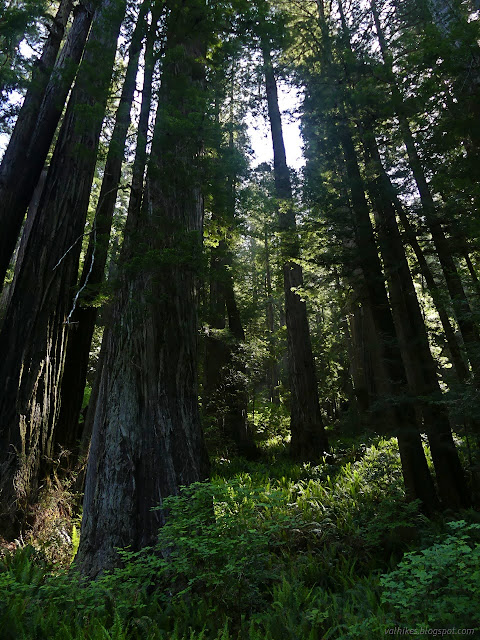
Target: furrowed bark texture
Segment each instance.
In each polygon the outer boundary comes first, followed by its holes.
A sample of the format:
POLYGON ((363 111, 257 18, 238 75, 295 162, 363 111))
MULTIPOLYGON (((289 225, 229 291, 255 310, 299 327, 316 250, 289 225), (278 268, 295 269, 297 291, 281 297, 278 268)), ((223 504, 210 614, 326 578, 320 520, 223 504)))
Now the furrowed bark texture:
POLYGON ((280 202, 280 209, 278 214, 279 226, 282 236, 283 266, 288 350, 288 361, 291 396, 291 456, 297 459, 307 461, 318 461, 319 456, 328 450, 328 442, 324 427, 320 409, 314 359, 311 344, 306 305, 295 289, 303 286, 303 275, 302 268, 296 261, 299 256, 299 249, 289 170, 287 165, 276 81, 271 61, 270 50, 265 40, 262 44, 269 117, 274 151, 274 167, 276 194, 280 202))
POLYGON ((25 514, 26 505, 33 499, 41 477, 48 469, 53 450, 54 430, 60 406, 59 396, 67 335, 68 316, 72 308, 73 288, 77 280, 79 255, 96 160, 96 155, 114 62, 117 40, 125 9, 125 4, 105 0, 97 15, 60 132, 42 195, 0 337, 0 351, 3 357, 0 367, 0 385, 4 392, 0 400, 0 446, 1 453, 0 532, 7 538, 17 533, 25 514))
POLYGON ((34 82, 26 97, 0 167, 0 226, 2 230, 0 237, 0 289, 2 284, 20 232, 27 208, 32 198, 41 173, 71 85, 86 42, 92 18, 93 8, 87 9, 87 3, 79 4, 74 10, 74 20, 69 32, 64 46, 52 71, 71 7, 71 2, 60 4, 61 19, 55 21, 56 28, 51 32, 51 46, 43 52, 48 55, 48 61, 40 62, 39 70, 40 78, 35 77, 34 82))
MULTIPOLYGON (((145 64, 141 106, 138 125, 135 157, 132 172, 132 181, 128 209, 127 219, 133 220, 139 217, 142 201, 145 169, 147 160, 146 150, 149 119, 152 100, 152 83, 155 64, 154 47, 161 8, 157 2, 153 4, 151 24, 147 36, 145 48, 145 64)), ((112 304, 108 304, 103 312, 104 322, 104 330, 101 348, 91 394, 79 445, 79 458, 88 458, 88 455, 99 394, 102 374, 108 340, 108 333, 111 327, 112 304)), ((115 259, 110 261, 108 279, 112 287, 117 277, 118 271, 115 259)), ((86 469, 80 482, 82 492, 84 488, 86 469)))
POLYGON ((165 521, 166 513, 162 510, 152 511, 152 507, 161 506, 165 497, 177 493, 180 487, 205 478, 208 472, 208 462, 199 418, 197 384, 197 317, 196 266, 200 260, 203 204, 198 184, 197 164, 201 151, 201 130, 204 114, 204 59, 209 29, 206 3, 202 0, 169 2, 170 15, 157 118, 141 215, 127 219, 119 288, 113 309, 94 424, 86 484, 81 539, 76 562, 81 573, 92 576, 120 563, 115 547, 129 546, 135 550, 155 543, 158 529, 165 521))
POLYGON ((81 297, 72 316, 62 380, 62 400, 55 438, 57 444, 69 451, 75 449, 79 436, 79 420, 88 368, 89 353, 99 309, 92 304, 104 279, 113 217, 120 179, 127 133, 130 122, 130 113, 135 90, 139 58, 146 26, 145 17, 149 7, 149 0, 143 0, 129 49, 128 62, 121 96, 105 166, 98 204, 82 273, 78 288, 89 287, 81 297))

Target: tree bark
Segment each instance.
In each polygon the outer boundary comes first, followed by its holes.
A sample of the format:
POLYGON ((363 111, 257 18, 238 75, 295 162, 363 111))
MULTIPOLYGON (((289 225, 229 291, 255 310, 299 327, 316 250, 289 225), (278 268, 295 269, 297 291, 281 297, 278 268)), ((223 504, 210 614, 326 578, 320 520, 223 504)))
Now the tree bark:
POLYGON ((318 461, 319 457, 328 450, 328 442, 324 427, 320 409, 315 367, 311 344, 306 305, 295 290, 303 285, 303 276, 302 267, 298 264, 299 248, 289 170, 287 166, 280 111, 278 104, 278 92, 268 44, 265 37, 262 44, 269 119, 270 123, 274 154, 274 168, 276 195, 279 201, 278 224, 282 238, 283 266, 288 352, 289 375, 291 396, 291 454, 293 458, 305 461, 318 461))
POLYGON ((0 167, 0 226, 2 230, 0 237, 0 289, 2 285, 19 235, 26 211, 39 179, 78 64, 87 38, 92 18, 92 8, 88 10, 86 4, 79 4, 74 10, 74 22, 68 34, 66 42, 52 71, 71 8, 71 1, 63 0, 60 6, 55 23, 47 42, 30 90, 28 91, 14 130, 0 167))
MULTIPOLYGON (((407 497, 411 500, 419 499, 425 512, 430 515, 438 509, 439 503, 424 453, 420 434, 409 395, 406 375, 399 347, 394 323, 385 286, 385 280, 379 257, 355 147, 347 114, 350 97, 346 90, 349 72, 346 61, 344 65, 347 77, 343 76, 339 79, 331 57, 327 55, 330 49, 330 44, 323 53, 322 61, 324 66, 321 81, 334 77, 335 99, 337 118, 332 124, 335 128, 334 144, 338 142, 343 155, 343 170, 348 188, 355 238, 353 245, 358 250, 350 256, 353 263, 351 271, 354 290, 360 291, 366 297, 373 321, 387 375, 382 382, 388 394, 379 397, 376 404, 386 413, 386 430, 397 437, 404 481, 407 497)), ((340 13, 344 51, 340 50, 340 57, 349 51, 349 36, 341 0, 338 4, 340 13)), ((329 30, 323 13, 319 10, 318 17, 325 38, 330 38, 329 30)))
POLYGON ((205 478, 208 472, 208 460, 203 441, 198 407, 197 372, 196 266, 200 259, 203 203, 198 184, 198 162, 202 147, 201 132, 205 109, 204 87, 206 42, 211 26, 207 19, 207 2, 171 0, 158 111, 141 215, 127 219, 121 267, 123 271, 113 310, 94 425, 87 476, 80 547, 75 563, 83 574, 93 576, 120 563, 115 547, 129 546, 133 551, 155 543, 158 529, 168 516, 163 509, 152 511, 152 507, 162 506, 164 497, 178 493, 180 487, 205 478))
POLYGON ((105 0, 97 13, 84 56, 60 131, 42 196, 0 337, 0 348, 3 358, 0 368, 0 383, 4 392, 0 400, 1 428, 0 432, 1 468, 0 531, 7 539, 17 533, 25 516, 26 507, 33 500, 41 478, 48 470, 53 451, 54 429, 60 406, 60 390, 68 326, 72 304, 72 290, 77 280, 79 256, 96 160, 96 156, 114 62, 118 35, 125 10, 125 3, 105 0))
POLYGON ((266 311, 266 324, 269 346, 269 354, 267 364, 267 383, 270 402, 276 405, 280 405, 279 389, 278 391, 279 379, 278 364, 275 352, 275 323, 273 294, 270 258, 270 249, 267 229, 265 227, 264 234, 265 264, 265 273, 266 311))
POLYGON ((68 451, 74 450, 80 437, 79 428, 79 420, 88 368, 90 348, 98 314, 98 308, 92 305, 103 283, 114 211, 121 175, 127 131, 131 121, 130 114, 135 90, 139 58, 146 26, 145 17, 149 8, 149 0, 143 0, 129 47, 128 62, 114 128, 106 161, 100 194, 81 277, 78 285, 80 290, 86 289, 77 302, 76 308, 71 318, 62 379, 61 406, 56 428, 55 443, 68 451))
POLYGON ((404 102, 396 81, 391 57, 389 53, 381 25, 376 0, 371 0, 371 7, 381 51, 404 143, 406 148, 410 166, 420 197, 421 204, 444 275, 455 313, 459 328, 463 338, 467 355, 471 366, 476 385, 480 386, 480 338, 477 327, 473 319, 473 315, 452 255, 449 244, 441 225, 435 203, 430 189, 407 117, 404 102))
POLYGON ((387 272, 391 306, 403 360, 411 393, 419 398, 424 426, 428 436, 440 499, 445 507, 456 509, 470 506, 470 501, 463 471, 452 436, 448 414, 445 405, 441 404, 441 391, 436 372, 436 365, 431 353, 426 330, 397 223, 394 204, 388 196, 389 189, 384 180, 384 173, 380 156, 370 122, 360 130, 367 158, 367 171, 372 177, 370 181, 370 193, 375 215, 377 231, 383 260, 387 272))
MULTIPOLYGON (((152 84, 155 66, 154 46, 157 36, 157 29, 161 8, 156 2, 152 10, 151 24, 148 31, 145 49, 145 64, 141 103, 137 134, 135 157, 132 170, 132 179, 127 218, 131 220, 139 217, 141 208, 144 186, 144 177, 147 160, 147 140, 150 114, 152 103, 152 84)), ((105 359, 108 331, 110 330, 112 311, 112 304, 108 304, 104 314, 104 331, 102 339, 102 343, 93 385, 80 444, 80 457, 87 456, 90 444, 100 388, 103 366, 105 359)), ((118 269, 114 259, 110 263, 108 278, 112 288, 118 275, 118 269)), ((84 483, 83 479, 82 484, 82 492, 84 483)))
POLYGON ((386 173, 384 175, 387 179, 390 186, 389 191, 404 232, 406 240, 411 247, 415 255, 420 271, 432 298, 443 328, 449 351, 451 360, 458 378, 460 382, 464 382, 469 378, 470 374, 464 359, 457 339, 455 335, 455 331, 451 323, 447 309, 441 293, 419 243, 415 232, 389 178, 386 173))
POLYGON ((426 513, 432 513, 438 508, 438 501, 423 449, 420 434, 417 426, 414 412, 408 397, 407 378, 400 351, 394 323, 384 283, 384 278, 376 246, 368 205, 366 200, 354 145, 347 123, 342 120, 339 124, 339 132, 344 155, 356 226, 356 238, 358 249, 358 261, 364 277, 366 294, 369 300, 377 335, 380 337, 383 356, 387 370, 391 392, 395 397, 393 433, 398 440, 403 473, 407 496, 411 499, 420 499, 426 513))

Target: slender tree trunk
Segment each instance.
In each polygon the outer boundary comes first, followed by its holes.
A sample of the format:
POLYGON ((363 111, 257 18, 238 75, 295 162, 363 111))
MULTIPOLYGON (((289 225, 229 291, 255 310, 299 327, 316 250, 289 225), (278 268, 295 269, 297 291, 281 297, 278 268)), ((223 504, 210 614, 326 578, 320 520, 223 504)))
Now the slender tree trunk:
POLYGON ((207 339, 206 350, 206 381, 205 390, 207 411, 217 416, 225 434, 236 446, 239 454, 249 458, 257 458, 258 452, 248 425, 247 412, 246 368, 241 350, 245 342, 245 335, 236 301, 232 277, 230 271, 232 264, 232 257, 223 240, 213 252, 211 261, 210 304, 210 326, 214 331, 207 339), (227 328, 227 319, 229 336, 215 334, 214 330, 221 331, 227 328))
POLYGON ((381 337, 383 356, 387 369, 392 394, 396 396, 394 432, 398 440, 406 492, 410 499, 420 499, 426 512, 431 513, 437 508, 438 504, 434 485, 429 471, 416 421, 414 412, 408 398, 404 398, 407 393, 407 380, 387 295, 381 266, 374 237, 370 214, 363 188, 363 183, 359 169, 354 144, 346 122, 339 122, 339 131, 344 154, 352 201, 352 206, 355 217, 359 265, 364 276, 366 293, 369 299, 377 335, 381 337))
POLYGON ((442 228, 434 200, 421 162, 407 117, 403 99, 397 85, 393 69, 391 57, 388 51, 376 4, 376 0, 372 0, 371 6, 381 51, 387 73, 399 123, 410 165, 419 193, 422 207, 445 278, 454 309, 456 317, 464 342, 466 351, 477 386, 480 385, 480 338, 466 294, 451 253, 448 241, 442 228))
POLYGON ((472 169, 478 174, 478 167, 480 160, 480 48, 478 41, 478 31, 471 28, 468 18, 468 11, 462 3, 455 0, 428 0, 429 14, 430 21, 436 24, 444 39, 450 42, 452 55, 456 68, 454 72, 455 80, 452 92, 458 103, 452 105, 457 116, 464 119, 467 114, 465 147, 470 158, 472 169))
POLYGON ((88 35, 92 17, 92 10, 87 10, 87 4, 79 4, 74 10, 74 21, 52 73, 51 72, 60 44, 71 8, 71 0, 62 0, 59 10, 60 17, 55 20, 56 28, 52 30, 44 50, 46 60, 41 60, 30 89, 26 97, 0 167, 0 226, 2 230, 0 237, 0 289, 2 284, 18 238, 28 205, 31 200, 42 171, 67 96, 88 35))
POLYGON ((468 248, 465 246, 462 252, 464 259, 471 277, 474 289, 477 296, 480 297, 480 281, 478 277, 477 272, 473 263, 470 256, 468 248))
POLYGON ((206 407, 207 413, 216 413, 221 408, 217 406, 219 399, 216 394, 222 394, 221 388, 224 370, 229 360, 229 351, 225 338, 218 334, 226 329, 225 300, 226 248, 223 240, 216 249, 212 250, 210 262, 210 285, 208 311, 208 322, 210 329, 206 342, 205 383, 206 407))
POLYGON ((265 260, 265 285, 267 301, 266 304, 266 326, 268 334, 269 344, 269 355, 267 363, 267 382, 269 393, 269 398, 272 403, 276 405, 280 405, 280 400, 278 388, 279 380, 278 365, 275 350, 275 323, 273 294, 270 259, 270 249, 267 230, 265 227, 264 236, 265 260))
MULTIPOLYGON (((248 422, 248 399, 246 383, 246 367, 242 350, 245 342, 245 335, 235 295, 232 273, 233 257, 228 245, 232 229, 235 225, 237 176, 234 170, 227 165, 226 171, 220 168, 219 185, 224 185, 220 192, 213 195, 212 202, 212 221, 225 225, 227 231, 224 238, 211 250, 210 265, 210 291, 208 321, 211 330, 205 341, 205 406, 208 414, 214 419, 225 436, 236 448, 238 453, 248 458, 257 458, 258 452, 248 422)), ((229 96, 230 102, 229 142, 228 151, 231 158, 235 157, 234 131, 234 109, 236 62, 232 61, 229 96)), ((220 131, 219 104, 224 96, 223 90, 219 90, 223 83, 223 77, 215 94, 215 122, 220 131)))
POLYGON ((248 423, 248 396, 246 384, 247 378, 247 373, 243 350, 245 343, 245 335, 239 309, 237 303, 231 274, 232 258, 231 254, 227 254, 227 267, 225 289, 225 299, 229 330, 233 339, 233 343, 231 347, 231 365, 232 377, 227 386, 227 394, 229 399, 227 403, 226 426, 228 432, 232 433, 237 445, 240 454, 249 459, 256 459, 259 454, 253 438, 253 434, 248 423))
POLYGON ((296 262, 299 256, 299 249, 289 170, 287 165, 276 81, 271 61, 271 53, 265 39, 262 46, 263 53, 268 109, 274 152, 274 169, 276 194, 280 203, 278 216, 280 229, 282 236, 283 265, 290 387, 291 393, 291 454, 295 459, 317 461, 319 456, 329 448, 320 410, 315 368, 311 344, 306 305, 295 290, 303 285, 303 275, 301 266, 296 262))
POLYGON ((79 437, 79 420, 88 368, 89 353, 97 318, 97 308, 92 304, 104 279, 111 229, 123 162, 125 142, 130 121, 130 113, 136 86, 136 79, 143 37, 146 29, 145 17, 149 8, 150 0, 144 0, 141 6, 129 49, 128 62, 121 96, 105 166, 98 204, 79 286, 80 290, 89 287, 79 300, 71 319, 62 380, 61 406, 55 434, 55 443, 68 450, 74 450, 79 437))
POLYGON ((206 3, 171 0, 159 104, 142 215, 127 220, 123 253, 121 282, 114 305, 96 411, 87 476, 80 547, 76 562, 82 573, 93 576, 120 563, 115 548, 129 545, 133 551, 156 542, 158 529, 166 521, 163 509, 152 511, 152 507, 162 506, 164 497, 178 493, 180 487, 205 478, 208 472, 208 461, 203 441, 198 408, 197 373, 196 265, 200 262, 203 204, 198 185, 198 160, 202 146, 200 139, 205 107, 204 66, 208 28, 206 3))
MULTIPOLYGON (((346 179, 348 185, 354 226, 356 254, 352 272, 357 282, 353 289, 362 291, 368 301, 387 374, 383 383, 387 386, 389 399, 379 397, 380 406, 384 405, 388 421, 389 432, 397 437, 407 498, 412 500, 419 499, 426 513, 433 513, 439 506, 434 484, 428 468, 414 412, 408 395, 406 374, 400 351, 377 248, 354 143, 347 118, 344 104, 348 102, 348 94, 344 95, 341 85, 346 86, 346 77, 342 83, 332 85, 338 87, 336 97, 339 113, 335 129, 343 154, 346 179)), ((334 71, 329 43, 322 53, 325 78, 329 78, 334 71)), ((342 25, 344 45, 348 48, 348 31, 343 10, 343 4, 340 0, 338 4, 342 25)), ((324 38, 331 40, 324 13, 319 10, 318 17, 324 38)))
POLYGON ((387 366, 383 356, 382 344, 377 334, 370 300, 365 289, 365 283, 362 270, 358 270, 349 280, 353 294, 348 306, 350 317, 351 355, 351 364, 355 393, 360 412, 369 425, 373 425, 376 431, 388 435, 387 425, 395 422, 395 412, 387 406, 383 399, 390 394, 390 386, 387 366))
POLYGON ((60 390, 68 326, 72 305, 72 290, 77 280, 79 259, 101 128, 106 105, 115 56, 117 40, 126 4, 105 0, 98 12, 62 125, 39 206, 0 337, 0 351, 3 357, 0 367, 0 383, 4 392, 0 400, 1 429, 0 434, 1 467, 0 530, 6 539, 18 532, 27 506, 35 496, 40 477, 47 472, 53 451, 54 429, 60 406, 60 390))
POLYGON ((420 271, 435 305, 438 314, 440 319, 447 343, 452 363, 455 369, 456 374, 460 382, 465 382, 469 377, 469 371, 464 359, 442 295, 437 284, 418 241, 415 231, 410 222, 406 213, 386 172, 383 169, 383 183, 388 186, 389 196, 394 204, 396 212, 403 228, 406 240, 411 247, 415 255, 420 271))
POLYGON ((440 403, 442 396, 436 373, 436 365, 431 353, 426 330, 397 224, 394 204, 388 196, 388 190, 382 178, 384 174, 379 152, 370 126, 367 126, 368 134, 361 130, 362 138, 367 157, 367 171, 372 177, 370 184, 371 199, 375 209, 376 226, 382 255, 388 278, 391 306, 409 386, 412 393, 420 397, 420 404, 425 429, 427 433, 436 474, 439 495, 444 506, 454 509, 469 506, 469 496, 462 467, 455 448, 446 407, 440 403))

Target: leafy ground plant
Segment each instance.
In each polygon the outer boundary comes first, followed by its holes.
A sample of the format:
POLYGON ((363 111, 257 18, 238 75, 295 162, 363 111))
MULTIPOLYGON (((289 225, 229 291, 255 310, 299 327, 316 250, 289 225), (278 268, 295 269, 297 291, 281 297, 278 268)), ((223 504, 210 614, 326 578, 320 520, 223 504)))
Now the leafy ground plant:
POLYGON ((193 485, 165 502, 170 516, 159 534, 157 546, 139 552, 119 551, 124 566, 91 582, 83 582, 71 568, 68 572, 42 551, 27 546, 0 559, 0 640, 369 640, 386 635, 384 630, 395 626, 428 627, 478 626, 480 525, 468 524, 467 519, 445 526, 442 520, 432 524, 419 514, 415 504, 406 503, 402 490, 398 451, 393 440, 380 440, 349 450, 316 466, 289 464, 281 454, 276 461, 249 463, 247 474, 239 460, 221 464, 221 473, 210 481, 193 485))

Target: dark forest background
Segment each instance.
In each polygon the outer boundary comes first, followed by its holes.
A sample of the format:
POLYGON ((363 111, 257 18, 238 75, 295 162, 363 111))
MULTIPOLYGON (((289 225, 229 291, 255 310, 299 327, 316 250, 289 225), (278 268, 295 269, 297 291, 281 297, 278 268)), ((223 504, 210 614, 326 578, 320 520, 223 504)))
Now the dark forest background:
POLYGON ((230 0, 5 0, 0 9, 0 132, 5 148, 0 167, 0 620, 3 638, 165 638, 181 640, 376 638, 406 627, 418 638, 443 627, 452 635, 478 635, 480 579, 480 309, 479 252, 480 88, 479 3, 475 0, 230 0), (300 122, 305 165, 296 171, 287 165, 284 130, 288 117, 300 122), (264 122, 264 139, 273 151, 273 162, 254 163, 249 136, 253 122, 264 122), (298 101, 296 112, 286 114, 278 88, 298 101))

